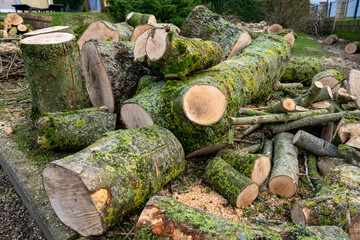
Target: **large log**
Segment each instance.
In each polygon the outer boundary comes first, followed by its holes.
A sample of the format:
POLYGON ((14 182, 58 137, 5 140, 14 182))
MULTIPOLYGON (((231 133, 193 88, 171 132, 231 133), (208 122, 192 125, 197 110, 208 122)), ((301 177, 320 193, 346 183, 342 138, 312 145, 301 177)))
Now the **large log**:
POLYGON ((336 240, 351 240, 341 228, 333 226, 310 227, 292 226, 283 226, 271 227, 263 225, 257 225, 249 223, 237 222, 230 221, 205 211, 188 206, 172 198, 166 197, 155 196, 149 200, 141 214, 135 229, 136 233, 136 239, 140 240, 157 239, 251 239, 284 239, 283 236, 292 236, 296 235, 299 239, 336 240))
POLYGON ((345 159, 347 163, 360 167, 360 152, 359 150, 347 145, 341 144, 338 147, 339 155, 345 159))
POLYGON ((345 52, 349 54, 353 54, 359 52, 360 50, 360 41, 355 41, 353 42, 348 44, 345 48, 345 52))
POLYGON ((221 151, 216 155, 241 173, 255 182, 259 186, 264 183, 270 172, 271 168, 271 161, 269 155, 259 154, 248 154, 243 152, 230 149, 221 150, 221 151))
POLYGON ((185 168, 184 152, 180 143, 170 131, 155 125, 131 130, 120 130, 108 133, 102 138, 87 148, 75 154, 59 160, 54 161, 45 167, 42 174, 45 190, 52 206, 59 218, 63 223, 76 231, 83 236, 102 235, 109 228, 120 220, 126 214, 141 206, 165 184, 172 179, 185 168))
POLYGON ((106 111, 93 108, 87 109, 77 110, 69 112, 47 113, 42 113, 42 117, 40 117, 37 123, 39 140, 38 141, 41 148, 51 149, 58 148, 63 150, 70 149, 77 149, 79 150, 90 145, 100 138, 104 133, 115 130, 116 122, 116 114, 106 112, 106 111))
POLYGON ((219 157, 217 157, 211 161, 205 169, 204 180, 207 184, 217 192, 223 196, 235 207, 240 208, 248 205, 252 203, 256 198, 259 192, 258 185, 253 181, 245 176, 244 174, 240 173, 234 168, 219 157))
POLYGON ((89 97, 85 85, 85 80, 82 74, 79 49, 75 41, 75 36, 67 33, 50 33, 26 38, 20 41, 26 72, 27 78, 29 82, 32 98, 32 110, 35 115, 41 112, 48 112, 69 111, 89 107, 89 97))
POLYGON ((94 107, 107 106, 110 112, 114 112, 119 113, 121 104, 126 100, 132 97, 136 91, 139 79, 144 75, 149 74, 149 70, 140 63, 134 60, 133 53, 134 43, 127 41, 111 41, 113 42, 94 40, 90 40, 84 44, 81 53, 81 58, 87 87, 91 101, 94 107))
POLYGON ((236 53, 240 51, 244 48, 251 42, 251 38, 249 34, 245 31, 228 21, 224 19, 220 16, 212 12, 204 6, 200 5, 192 10, 184 22, 181 28, 181 34, 186 37, 193 38, 200 38, 204 40, 214 41, 220 43, 223 50, 223 58, 225 59, 236 53))
POLYGON ((323 70, 322 66, 318 61, 314 61, 309 59, 291 59, 287 68, 281 78, 281 82, 302 83, 305 85, 309 85, 311 84, 311 80, 314 76, 315 75, 323 70))
POLYGON ((116 23, 116 24, 105 21, 99 20, 90 23, 89 25, 78 40, 78 43, 81 50, 85 42, 91 39, 103 40, 110 41, 130 41, 131 36, 134 29, 134 28, 126 23, 116 23))
POLYGON ((280 195, 288 198, 292 196, 296 193, 299 176, 298 177, 299 170, 297 154, 297 148, 292 144, 293 134, 289 133, 280 133, 275 136, 274 141, 274 154, 273 161, 274 163, 269 181, 269 189, 271 193, 280 195))
POLYGON ((316 74, 312 79, 312 83, 319 81, 325 86, 329 86, 331 89, 333 94, 338 91, 341 86, 341 82, 340 81, 344 78, 342 74, 338 71, 333 69, 329 69, 316 74))
POLYGON ((127 23, 132 26, 135 27, 139 25, 148 24, 156 24, 157 22, 156 18, 154 15, 150 14, 145 14, 134 12, 130 12, 130 13, 126 15, 125 19, 126 23, 127 23))
POLYGON ((155 70, 157 70, 165 76, 165 78, 180 78, 180 79, 193 72, 209 68, 219 63, 222 58, 222 47, 216 42, 210 41, 206 41, 199 39, 188 38, 182 37, 172 31, 171 27, 165 26, 166 27, 152 29, 147 39, 146 45, 145 47, 147 56, 150 63, 150 67, 155 70))
POLYGON ((304 222, 305 224, 318 226, 321 225, 336 225, 342 228, 349 233, 351 239, 360 239, 360 234, 359 230, 360 224, 360 194, 359 190, 360 178, 360 168, 358 167, 347 165, 343 165, 334 167, 325 178, 320 192, 317 197, 298 201, 293 206, 291 212, 291 217, 293 222, 296 223, 304 222))

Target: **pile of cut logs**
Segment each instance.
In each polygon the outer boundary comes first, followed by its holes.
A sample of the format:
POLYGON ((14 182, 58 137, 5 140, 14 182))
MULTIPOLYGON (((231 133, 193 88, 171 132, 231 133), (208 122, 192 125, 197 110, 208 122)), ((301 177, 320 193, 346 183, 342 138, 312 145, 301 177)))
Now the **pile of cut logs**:
POLYGON ((349 239, 341 227, 348 232, 353 239, 357 239, 360 212, 357 192, 352 191, 360 182, 360 169, 345 163, 358 165, 360 159, 358 137, 360 111, 349 111, 359 106, 359 72, 353 69, 347 85, 337 70, 327 70, 314 75, 311 81, 299 83, 280 83, 281 76, 286 73, 295 39, 292 32, 284 34, 281 26, 275 26, 274 33, 263 33, 252 41, 250 34, 202 6, 197 6, 190 14, 180 29, 172 24, 158 24, 154 15, 128 13, 125 23, 114 24, 103 21, 96 21, 90 24, 76 44, 73 34, 56 32, 29 37, 20 42, 32 97, 32 114, 39 127, 39 146, 50 149, 84 149, 77 153, 49 164, 42 172, 44 186, 53 208, 62 222, 84 236, 101 235, 127 214, 144 203, 185 168, 185 154, 187 159, 202 155, 217 154, 205 169, 204 180, 237 208, 251 204, 262 191, 287 197, 296 194, 299 175, 298 149, 303 149, 323 158, 318 163, 322 173, 326 174, 333 165, 341 165, 327 173, 323 184, 317 169, 316 157, 310 155, 307 162, 311 182, 321 189, 318 199, 337 210, 323 213, 333 226, 321 227, 322 221, 314 220, 313 213, 322 211, 315 199, 296 202, 291 216, 295 223, 303 222, 320 227, 303 227, 301 231, 293 226, 275 229, 244 223, 235 223, 184 205, 172 199, 155 197, 150 200, 141 215, 136 229, 139 240, 160 237, 181 238, 234 238, 245 239, 249 236, 275 239, 295 231, 298 237, 311 236, 317 239, 349 239), (269 140, 255 150, 240 151, 229 149, 234 145, 235 125, 252 125, 235 138, 239 139, 263 127, 274 137, 274 142, 269 140), (266 108, 266 112, 243 107, 248 103, 265 101, 274 88, 291 94, 266 108), (304 127, 323 125, 322 139, 307 132, 304 127), (307 84, 310 89, 300 96, 294 90, 307 84), (333 134, 334 123, 343 119, 336 129, 337 134, 333 134), (351 181, 344 176, 350 172, 356 180, 351 181), (334 139, 343 143, 338 147, 331 143, 334 139), (290 132, 295 129, 299 130, 295 135, 290 132), (350 210, 347 203, 354 203, 350 210))
POLYGON ((4 38, 15 37, 18 35, 26 33, 32 31, 32 27, 28 24, 23 24, 23 22, 24 22, 22 17, 15 13, 10 13, 3 19, 3 23, 1 20, 0 22, 0 30, 2 30, 1 35, 0 37, 4 38))
MULTIPOLYGON (((344 49, 346 53, 351 54, 352 54, 360 52, 360 41, 355 41, 346 45, 345 49, 344 49)), ((324 40, 324 44, 329 45, 330 45, 337 42, 339 39, 339 37, 335 34, 331 34, 324 40)))

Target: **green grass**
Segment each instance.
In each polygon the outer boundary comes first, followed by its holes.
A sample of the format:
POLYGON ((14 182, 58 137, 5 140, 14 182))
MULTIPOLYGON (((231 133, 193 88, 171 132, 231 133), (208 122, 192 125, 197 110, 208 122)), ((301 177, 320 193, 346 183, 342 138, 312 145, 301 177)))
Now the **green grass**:
POLYGON ((292 57, 313 57, 315 58, 330 57, 330 53, 325 50, 323 44, 318 42, 312 37, 306 34, 298 33, 297 34, 298 38, 296 40, 293 47, 293 52, 292 57))

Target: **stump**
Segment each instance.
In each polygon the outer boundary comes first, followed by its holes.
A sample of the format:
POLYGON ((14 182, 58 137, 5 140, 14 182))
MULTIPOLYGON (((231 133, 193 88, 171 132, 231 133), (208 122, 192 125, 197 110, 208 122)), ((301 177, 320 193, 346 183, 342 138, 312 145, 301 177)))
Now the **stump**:
POLYGON ((32 99, 32 109, 35 115, 41 112, 50 112, 69 111, 89 107, 89 97, 85 85, 85 80, 82 74, 81 70, 79 49, 75 41, 75 36, 67 33, 50 33, 26 38, 20 41, 27 77, 30 87, 32 99))
POLYGON ((63 223, 76 231, 83 236, 102 235, 125 215, 129 213, 143 204, 169 181, 176 177, 185 167, 184 153, 180 143, 171 132, 156 125, 130 130, 120 130, 108 133, 102 138, 87 148, 75 154, 59 160, 54 161, 46 166, 42 173, 45 190, 49 198, 51 204, 59 218, 63 223))

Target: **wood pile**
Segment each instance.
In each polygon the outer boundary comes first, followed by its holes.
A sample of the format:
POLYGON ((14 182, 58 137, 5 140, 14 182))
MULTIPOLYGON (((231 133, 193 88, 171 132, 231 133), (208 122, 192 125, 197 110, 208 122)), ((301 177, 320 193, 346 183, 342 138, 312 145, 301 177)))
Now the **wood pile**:
MULTIPOLYGON (((323 192, 332 190, 332 186, 324 184, 316 166, 321 160, 316 157, 327 157, 332 160, 322 162, 322 166, 332 163, 342 169, 344 163, 359 165, 358 130, 360 114, 355 103, 359 97, 358 72, 353 72, 348 81, 336 70, 328 69, 324 71, 310 70, 311 80, 302 83, 285 83, 280 79, 288 67, 295 35, 276 25, 252 40, 249 33, 202 6, 197 6, 189 15, 181 28, 171 25, 157 24, 154 15, 129 13, 125 23, 112 24, 102 21, 92 22, 76 44, 74 35, 61 32, 31 36, 20 42, 32 95, 33 113, 39 129, 39 144, 50 149, 84 149, 77 153, 53 162, 46 166, 42 173, 44 185, 52 206, 62 222, 85 237, 103 234, 127 214, 141 206, 167 183, 185 169, 185 158, 191 161, 198 156, 218 154, 207 162, 203 178, 205 183, 228 200, 234 207, 241 208, 254 202, 262 191, 287 198, 297 194, 303 155, 310 156, 305 165, 311 183, 323 192), (246 150, 228 149, 236 146, 233 139, 240 140, 256 131, 265 133, 262 144, 251 146, 246 150), (274 89, 283 95, 262 111, 245 106, 252 102, 265 102, 274 89), (237 135, 235 129, 240 126, 249 128, 237 135), (312 131, 311 126, 322 129, 318 132, 312 131)), ((262 236, 277 237, 294 230, 289 226, 272 231, 261 226, 233 223, 183 205, 171 199, 153 198, 146 206, 136 228, 139 240, 155 237, 194 238, 213 238, 225 234, 246 240, 249 231, 262 236), (194 223, 184 218, 198 219, 199 223, 194 223), (216 223, 208 228, 207 222, 216 223)), ((303 226, 302 230, 318 239, 326 239, 329 232, 339 239, 348 239, 343 231, 334 226, 328 228, 303 226)), ((356 238, 357 216, 353 217, 354 227, 346 228, 338 221, 333 222, 356 238)), ((288 79, 296 78, 296 72, 289 71, 288 79)), ((305 204, 299 203, 301 209, 305 204)))
POLYGON ((24 21, 22 17, 16 13, 9 13, 4 19, 2 23, 0 20, 0 29, 2 29, 1 36, 3 38, 15 38, 19 35, 32 31, 32 27, 28 24, 23 23, 24 21))

